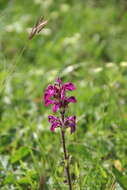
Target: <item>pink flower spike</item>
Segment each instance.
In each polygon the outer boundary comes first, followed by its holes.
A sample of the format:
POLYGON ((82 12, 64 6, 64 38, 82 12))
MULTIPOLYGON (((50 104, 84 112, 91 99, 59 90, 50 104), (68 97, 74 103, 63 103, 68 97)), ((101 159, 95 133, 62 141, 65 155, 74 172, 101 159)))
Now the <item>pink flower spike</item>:
POLYGON ((69 82, 68 82, 64 84, 63 83, 63 87, 65 90, 69 90, 72 91, 76 89, 76 87, 73 83, 69 82))

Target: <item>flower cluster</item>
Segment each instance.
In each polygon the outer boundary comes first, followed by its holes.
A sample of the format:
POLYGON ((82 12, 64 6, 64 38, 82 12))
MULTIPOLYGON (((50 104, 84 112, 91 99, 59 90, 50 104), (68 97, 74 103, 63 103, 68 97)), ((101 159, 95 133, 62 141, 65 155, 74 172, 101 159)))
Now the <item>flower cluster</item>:
POLYGON ((57 112, 59 110, 61 114, 61 118, 53 116, 48 116, 49 121, 51 124, 51 131, 53 131, 58 127, 62 127, 64 129, 68 127, 72 128, 71 129, 71 132, 72 134, 75 130, 76 122, 76 116, 72 116, 64 118, 64 116, 66 109, 67 108, 69 103, 74 103, 76 102, 76 98, 73 96, 66 96, 66 92, 68 91, 72 91, 76 89, 75 85, 73 83, 69 82, 62 84, 62 81, 58 78, 55 83, 54 85, 48 85, 48 86, 45 91, 44 96, 44 100, 45 106, 53 105, 53 112, 57 112))
MULTIPOLYGON (((51 124, 51 128, 50 129, 53 133, 55 129, 56 128, 62 126, 63 126, 62 121, 59 117, 55 117, 55 116, 50 115, 49 114, 48 119, 51 124)), ((64 129, 70 127, 71 128, 71 132, 72 134, 75 130, 76 124, 76 116, 71 116, 66 118, 65 117, 64 125, 64 129)))

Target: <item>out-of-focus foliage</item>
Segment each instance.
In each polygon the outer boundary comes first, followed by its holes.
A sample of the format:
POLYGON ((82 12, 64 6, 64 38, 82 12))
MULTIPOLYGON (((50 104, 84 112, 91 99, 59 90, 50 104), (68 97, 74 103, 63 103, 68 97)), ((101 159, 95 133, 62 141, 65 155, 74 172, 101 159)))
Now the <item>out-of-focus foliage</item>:
POLYGON ((77 115, 78 120, 76 133, 71 136, 68 132, 66 137, 70 156, 71 168, 71 174, 73 182, 73 189, 78 190, 120 190, 126 188, 127 168, 127 74, 127 11, 126 13, 127 3, 125 0, 110 0, 106 1, 96 0, 88 0, 84 1, 80 0, 42 0, 24 0, 20 1, 16 0, 1 0, 0 3, 0 95, 0 190, 23 190, 27 189, 38 190, 40 186, 48 190, 68 189, 65 179, 63 163, 63 156, 59 130, 54 134, 50 133, 47 117, 50 112, 51 115, 51 109, 45 108, 42 102, 42 97, 45 87, 54 80, 57 76, 61 76, 63 81, 71 81, 76 84, 77 89, 74 93, 78 100, 78 103, 73 105, 68 112, 77 115), (30 29, 41 15, 48 19, 48 25, 41 33, 29 41, 28 36, 30 29))

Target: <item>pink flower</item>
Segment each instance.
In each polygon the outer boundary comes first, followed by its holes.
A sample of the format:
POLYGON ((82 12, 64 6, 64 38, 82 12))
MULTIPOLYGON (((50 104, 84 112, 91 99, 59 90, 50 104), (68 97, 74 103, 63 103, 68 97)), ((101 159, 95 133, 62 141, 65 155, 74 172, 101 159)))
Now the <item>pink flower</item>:
POLYGON ((68 82, 64 84, 63 83, 63 87, 65 90, 69 90, 72 91, 76 89, 75 85, 73 83, 69 82, 68 82))
POLYGON ((44 98, 45 106, 49 106, 51 103, 53 106, 53 112, 57 112, 59 110, 57 109, 63 108, 65 109, 68 105, 70 103, 74 103, 76 102, 76 98, 73 96, 67 97, 66 95, 66 91, 71 91, 76 89, 75 85, 73 83, 69 82, 62 84, 62 81, 58 78, 55 83, 54 85, 48 85, 48 86, 45 91, 44 96, 44 98))
POLYGON ((48 116, 48 120, 51 124, 50 130, 53 132, 54 132, 55 128, 60 127, 62 125, 60 119, 57 117, 50 115, 48 116))

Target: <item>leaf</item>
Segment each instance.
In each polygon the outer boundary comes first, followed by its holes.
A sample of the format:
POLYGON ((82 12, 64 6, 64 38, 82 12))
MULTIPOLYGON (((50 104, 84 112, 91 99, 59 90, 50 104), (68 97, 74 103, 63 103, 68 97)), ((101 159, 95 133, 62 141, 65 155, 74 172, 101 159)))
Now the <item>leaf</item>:
POLYGON ((80 174, 80 172, 78 166, 77 162, 76 164, 75 162, 75 173, 78 178, 80 174))
POLYGON ((124 190, 127 190, 127 176, 122 174, 121 172, 114 167, 113 168, 113 172, 115 176, 117 181, 121 186, 124 190))
POLYGON ((15 176, 14 175, 10 173, 11 174, 7 174, 9 175, 5 178, 4 183, 5 184, 14 184, 16 179, 15 180, 15 176))
POLYGON ((30 184, 30 179, 27 177, 23 177, 19 179, 18 182, 20 184, 30 184))
POLYGON ((11 158, 11 162, 14 163, 20 160, 25 157, 29 154, 29 148, 25 147, 21 147, 21 148, 17 150, 13 156, 11 158))

